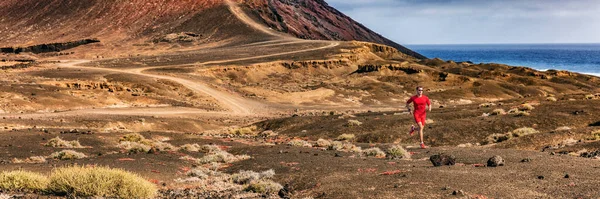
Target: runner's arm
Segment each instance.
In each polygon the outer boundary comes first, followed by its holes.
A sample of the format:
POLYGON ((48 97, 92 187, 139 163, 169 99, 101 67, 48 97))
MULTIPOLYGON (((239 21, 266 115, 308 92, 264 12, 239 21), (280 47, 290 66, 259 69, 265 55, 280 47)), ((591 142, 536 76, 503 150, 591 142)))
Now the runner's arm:
POLYGON ((428 110, 430 113, 432 106, 432 104, 430 100, 429 99, 428 97, 427 99, 428 110))

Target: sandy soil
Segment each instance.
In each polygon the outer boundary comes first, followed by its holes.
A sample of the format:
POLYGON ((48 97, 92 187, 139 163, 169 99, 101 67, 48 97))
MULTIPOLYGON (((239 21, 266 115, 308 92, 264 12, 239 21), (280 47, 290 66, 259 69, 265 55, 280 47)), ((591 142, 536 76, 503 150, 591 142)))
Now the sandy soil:
MULTIPOLYGON (((26 68, 3 70, 0 75, 0 167, 3 171, 21 169, 48 173, 55 167, 76 164, 105 165, 139 173, 164 190, 204 187, 198 184, 177 182, 190 168, 215 166, 192 160, 206 157, 208 153, 173 150, 133 153, 118 146, 120 137, 133 132, 177 147, 187 144, 213 144, 234 155, 250 155, 250 159, 217 164, 217 171, 232 174, 243 170, 264 171, 270 169, 275 171, 274 181, 286 186, 292 198, 600 198, 597 188, 600 163, 597 156, 589 158, 579 156, 600 150, 600 106, 600 78, 563 71, 537 71, 527 68, 493 64, 474 64, 437 60, 414 60, 385 46, 359 42, 317 41, 301 40, 282 35, 256 22, 234 3, 226 0, 229 10, 237 18, 260 34, 256 39, 223 41, 187 48, 156 48, 139 55, 123 56, 120 52, 106 58, 84 59, 53 57, 47 60, 60 60, 60 63, 45 63, 26 68), (419 150, 417 138, 407 134, 413 120, 403 108, 416 85, 424 85, 434 104, 425 132, 425 141, 431 148, 419 150), (376 147, 386 151, 395 144, 406 148, 412 157, 398 160, 312 146, 320 139, 335 140, 342 134, 354 134, 349 143, 365 149, 376 147), (75 149, 89 157, 76 160, 56 160, 47 156, 61 149, 43 146, 54 137, 78 141, 85 147, 75 149), (496 143, 486 143, 492 134, 505 134, 524 127, 534 128, 537 132, 496 143), (433 167, 428 157, 441 153, 455 156, 457 165, 433 167), (485 167, 487 160, 495 154, 504 157, 506 166, 485 167), (498 108, 507 111, 524 105, 533 106, 516 113, 493 115, 498 108), (48 160, 42 164, 18 162, 33 156, 46 156, 48 160), (310 146, 295 146, 293 140, 310 142, 310 146)), ((233 197, 232 193, 224 191, 222 198, 233 197)))

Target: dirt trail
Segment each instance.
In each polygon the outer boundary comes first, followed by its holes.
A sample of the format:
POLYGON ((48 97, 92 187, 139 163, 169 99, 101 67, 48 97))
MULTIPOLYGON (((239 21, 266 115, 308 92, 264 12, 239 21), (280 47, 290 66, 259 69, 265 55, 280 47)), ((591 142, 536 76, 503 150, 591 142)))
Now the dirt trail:
POLYGON ((296 40, 296 38, 290 36, 285 34, 280 33, 264 26, 256 22, 249 17, 237 4, 237 3, 233 2, 230 0, 225 0, 225 1, 228 6, 230 11, 240 20, 255 29, 272 36, 289 39, 292 40, 296 40))
POLYGON ((266 106, 261 103, 250 100, 212 88, 204 84, 181 78, 171 76, 151 74, 142 73, 146 68, 140 68, 127 70, 119 69, 76 66, 89 61, 79 60, 60 64, 61 67, 104 71, 137 75, 160 79, 164 79, 176 82, 192 90, 200 93, 204 93, 214 98, 221 103, 224 108, 229 109, 231 113, 241 115, 247 115, 259 112, 265 110, 266 106))

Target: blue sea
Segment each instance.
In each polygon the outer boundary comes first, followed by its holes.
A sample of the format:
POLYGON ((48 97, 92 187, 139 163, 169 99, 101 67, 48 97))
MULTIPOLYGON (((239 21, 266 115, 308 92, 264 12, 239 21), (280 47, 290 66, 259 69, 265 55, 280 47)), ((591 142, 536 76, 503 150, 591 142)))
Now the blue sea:
POLYGON ((546 70, 551 69, 564 70, 600 76, 600 44, 446 44, 444 45, 407 45, 405 46, 429 58, 439 58, 445 60, 452 60, 457 62, 464 61, 470 61, 474 63, 499 63, 514 66, 524 66, 533 68, 537 70, 546 70))

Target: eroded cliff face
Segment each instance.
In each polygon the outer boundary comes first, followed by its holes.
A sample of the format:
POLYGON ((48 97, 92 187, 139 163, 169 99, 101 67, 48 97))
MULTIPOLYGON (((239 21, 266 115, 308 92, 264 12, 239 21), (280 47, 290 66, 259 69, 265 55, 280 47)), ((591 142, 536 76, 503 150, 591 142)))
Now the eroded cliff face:
POLYGON ((245 0, 246 5, 249 6, 251 11, 262 19, 264 23, 274 29, 291 34, 300 38, 326 40, 338 40, 347 41, 354 40, 371 42, 383 44, 391 46, 408 55, 421 59, 425 57, 386 38, 376 33, 330 6, 323 0, 245 0))

